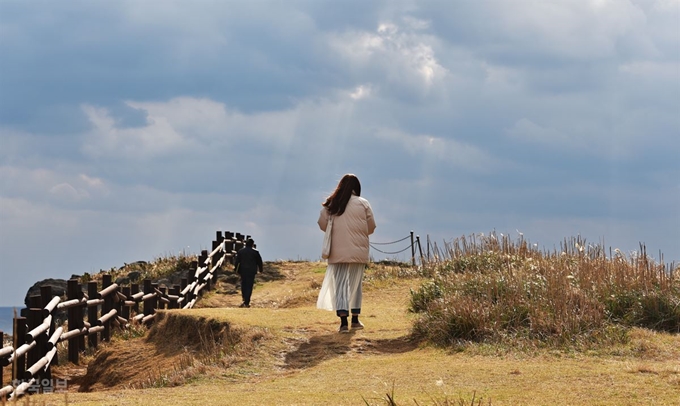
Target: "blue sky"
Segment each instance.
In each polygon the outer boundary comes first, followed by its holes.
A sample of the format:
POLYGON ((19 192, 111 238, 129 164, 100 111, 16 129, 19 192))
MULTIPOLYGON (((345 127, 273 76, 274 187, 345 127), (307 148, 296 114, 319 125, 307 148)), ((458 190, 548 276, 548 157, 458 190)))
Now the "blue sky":
POLYGON ((680 260, 680 4, 679 0, 424 1, 192 1, 32 2, 0 0, 0 306, 21 305, 26 290, 37 280, 118 267, 124 263, 208 248, 218 229, 253 235, 265 259, 319 259, 322 236, 316 224, 320 204, 344 173, 357 173, 379 224, 372 241, 393 241, 413 231, 439 242, 491 230, 525 238, 549 250, 573 235, 630 253, 642 242, 656 258, 660 249, 667 262, 680 260))

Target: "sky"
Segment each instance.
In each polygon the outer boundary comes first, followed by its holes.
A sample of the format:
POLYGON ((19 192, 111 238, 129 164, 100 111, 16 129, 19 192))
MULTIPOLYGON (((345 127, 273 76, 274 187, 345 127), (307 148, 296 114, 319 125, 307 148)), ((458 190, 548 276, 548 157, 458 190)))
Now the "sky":
MULTIPOLYGON (((36 280, 71 276, 182 253, 192 255, 209 248, 217 230, 252 234, 265 260, 319 260, 323 235, 316 224, 321 204, 346 172, 358 175, 363 195, 371 204, 378 224, 372 242, 391 242, 413 233, 441 244, 463 236, 497 231, 550 250, 574 235, 633 255, 642 242, 653 258, 680 262, 680 0, 272 1, 36 1, 0 0, 0 306, 21 306, 26 291, 36 280)), ((408 254, 385 255, 372 250, 373 259, 410 259, 408 254)), ((404 242, 381 247, 395 252, 409 245, 404 242)))

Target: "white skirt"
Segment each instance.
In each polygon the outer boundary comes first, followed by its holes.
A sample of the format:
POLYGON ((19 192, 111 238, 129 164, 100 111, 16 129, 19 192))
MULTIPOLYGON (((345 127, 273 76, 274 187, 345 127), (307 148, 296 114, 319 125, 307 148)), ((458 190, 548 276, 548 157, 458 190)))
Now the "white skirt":
POLYGON ((332 311, 343 310, 360 309, 362 302, 362 282, 364 271, 367 265, 363 264, 336 263, 338 264, 328 264, 317 302, 317 308, 332 311))

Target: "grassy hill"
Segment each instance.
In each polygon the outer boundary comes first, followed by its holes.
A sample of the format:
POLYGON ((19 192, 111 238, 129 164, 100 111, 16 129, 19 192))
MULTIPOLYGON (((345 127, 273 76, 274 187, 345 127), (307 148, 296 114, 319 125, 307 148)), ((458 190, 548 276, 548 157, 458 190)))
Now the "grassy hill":
POLYGON ((406 266, 373 264, 366 273, 362 320, 367 328, 344 335, 337 334, 337 320, 333 313, 314 308, 326 264, 314 262, 267 262, 265 274, 259 276, 250 309, 237 308, 241 297, 227 277, 222 279, 216 290, 206 295, 195 309, 164 311, 150 332, 130 330, 85 359, 91 367, 67 365, 54 368, 54 375, 69 379, 69 393, 34 396, 29 399, 38 404, 101 405, 160 405, 183 404, 210 405, 355 405, 359 404, 440 405, 476 404, 511 405, 591 404, 596 405, 677 405, 680 398, 680 336, 636 327, 627 330, 626 340, 583 349, 565 346, 514 345, 501 341, 468 341, 463 344, 442 346, 414 338, 413 325, 422 317, 407 310, 413 306, 412 295, 433 279, 406 266))

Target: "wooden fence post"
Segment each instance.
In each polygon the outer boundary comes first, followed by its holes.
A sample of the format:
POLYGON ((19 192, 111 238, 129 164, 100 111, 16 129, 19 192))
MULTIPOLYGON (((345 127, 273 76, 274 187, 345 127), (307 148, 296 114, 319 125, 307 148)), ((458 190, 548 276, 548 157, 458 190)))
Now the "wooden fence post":
POLYGON ((122 309, 124 305, 123 301, 119 298, 120 287, 117 287, 115 291, 107 296, 111 296, 112 304, 112 308, 116 310, 116 316, 110 319, 109 327, 111 323, 115 323, 112 325, 122 327, 122 326, 118 320, 118 317, 121 317, 122 309))
POLYGON ((420 256, 421 267, 423 264, 424 260, 423 251, 422 249, 419 235, 416 236, 416 241, 418 248, 420 256))
POLYGON ((230 262, 233 266, 234 260, 233 253, 235 246, 233 241, 234 235, 234 233, 227 231, 225 231, 225 239, 228 240, 225 244, 225 248, 226 254, 229 254, 230 262))
MULTIPOLYGON (((103 316, 109 313, 113 308, 113 296, 114 295, 110 294, 103 298, 104 300, 102 307, 101 315, 103 316)), ((110 319, 103 323, 104 328, 101 334, 101 341, 110 341, 111 333, 111 324, 110 319)), ((112 276, 109 274, 104 274, 102 278, 102 290, 108 287, 112 284, 112 276)))
MULTIPOLYGON (((156 309, 160 309, 161 307, 161 303, 162 303, 159 299, 157 294, 149 301, 151 301, 152 307, 154 310, 152 313, 155 313, 155 308, 156 309)), ((156 291, 159 290, 159 284, 157 283, 151 283, 151 293, 157 293, 156 291)))
MULTIPOLYGON (((216 276, 219 271, 216 267, 213 274, 213 278, 207 281, 206 290, 210 291, 214 285, 214 283, 216 280, 216 276)), ((221 257, 222 253, 218 252, 218 253, 214 254, 211 260, 211 264, 208 271, 214 267, 219 261, 221 257)), ((221 245, 221 241, 217 240, 212 242, 212 252, 221 245)))
MULTIPOLYGON (((130 287, 130 294, 133 295, 139 293, 139 284, 137 283, 133 283, 130 287)), ((139 314, 139 303, 136 301, 132 308, 132 311, 134 311, 136 315, 139 314)))
MULTIPOLYGON (((221 231, 216 231, 216 239, 213 243, 213 251, 224 242, 224 237, 221 231)), ((217 264, 224 254, 224 252, 219 252, 213 256, 212 264, 217 264)), ((215 284, 217 278, 213 278, 208 285, 208 290, 211 290, 215 284)), ((217 274, 218 270, 217 268, 214 273, 217 274)))
POLYGON ((415 254, 414 237, 414 233, 411 229, 410 234, 411 247, 411 251, 412 257, 411 255, 412 265, 414 266, 416 265, 415 258, 415 254))
MULTIPOLYGON (((75 306, 68 309, 68 327, 69 331, 75 330, 79 329, 82 322, 82 308, 79 306, 75 306)), ((79 362, 79 350, 80 352, 79 344, 80 342, 79 337, 68 338, 68 361, 77 365, 79 362)), ((77 279, 70 279, 67 283, 67 296, 68 300, 79 299, 80 297, 80 287, 77 279)))
MULTIPOLYGON (((31 296, 31 306, 38 306, 36 307, 30 307, 28 315, 28 327, 29 331, 41 325, 42 321, 42 309, 40 308, 41 296, 31 296)), ((46 349, 45 345, 41 345, 40 338, 46 335, 42 334, 37 337, 33 338, 36 343, 34 348, 30 350, 27 355, 27 367, 30 368, 43 357, 46 349)), ((35 377, 37 386, 40 387, 41 378, 42 374, 39 372, 35 377)))
MULTIPOLYGON (((192 261, 189 268, 190 270, 188 273, 188 286, 195 286, 194 282, 198 280, 195 273, 198 268, 199 264, 198 257, 196 261, 192 261)), ((195 297, 193 289, 189 289, 186 295, 185 303, 189 303, 195 297)))
POLYGON ((199 265, 198 260, 190 262, 189 271, 187 275, 188 283, 188 285, 191 285, 196 279, 195 271, 199 265))
MULTIPOLYGON (((26 325, 26 317, 14 317, 13 336, 13 346, 15 351, 25 343, 25 337, 27 332, 26 325)), ((22 355, 18 357, 14 357, 12 380, 23 380, 26 367, 26 355, 22 355)))
POLYGON ((244 247, 244 235, 240 233, 236 233, 235 235, 236 241, 234 250, 238 252, 240 249, 244 247))
MULTIPOLYGON (((161 309, 166 309, 167 307, 166 303, 162 300, 161 301, 159 297, 158 304, 158 308, 161 309)), ((165 286, 157 288, 161 293, 162 291, 163 296, 167 295, 167 289, 165 286)))
MULTIPOLYGON (((43 308, 48 305, 48 304, 52 299, 52 287, 49 285, 40 287, 41 305, 40 307, 43 308)), ((49 329, 52 330, 52 328, 49 329)))
MULTIPOLYGON (((180 285, 173 285, 173 287, 169 290, 169 294, 173 296, 179 296, 180 294, 181 288, 180 290, 180 285)), ((168 308, 171 309, 176 309, 179 307, 177 301, 178 300, 171 300, 169 305, 168 308)))
MULTIPOLYGON (((34 295, 29 298, 28 323, 28 330, 30 331, 42 324, 43 320, 42 295, 34 295)), ((35 342, 35 347, 30 350, 27 354, 27 368, 31 367, 41 359, 46 353, 46 334, 41 334, 31 339, 35 342), (41 340, 44 336, 45 340, 41 340)), ((35 377, 37 386, 40 387, 42 374, 38 373, 35 377)))
MULTIPOLYGON (((150 299, 143 302, 143 313, 145 317, 150 315, 154 313, 154 304, 150 299)), ((144 279, 143 289, 144 295, 152 293, 152 283, 150 279, 144 279)), ((147 325, 151 325, 148 322, 147 325)))
MULTIPOLYGON (((216 272, 216 274, 218 270, 221 274, 227 262, 226 262, 228 258, 226 249, 225 242, 225 237, 221 232, 218 236, 218 240, 219 244, 223 245, 223 251, 219 253, 217 260, 222 260, 222 264, 216 272)), ((213 287, 216 287, 217 281, 217 277, 216 277, 212 279, 213 287)))
MULTIPOLYGON (((205 263, 208 258, 208 251, 206 250, 202 250, 198 262, 199 267, 205 267, 206 269, 199 274, 198 279, 198 283, 201 284, 205 279, 209 271, 209 267, 212 265, 205 265, 205 263)), ((202 296, 203 295, 203 291, 197 293, 202 296)))
MULTIPOLYGON (((48 305, 53 298, 52 291, 52 286, 41 286, 41 292, 42 302, 41 307, 44 308, 48 305)), ((58 357, 56 353, 52 359, 45 372, 45 378, 50 380, 50 384, 52 383, 51 364, 58 365, 58 357)), ((53 314, 49 328, 49 334, 51 334, 55 331, 56 327, 56 319, 53 314)), ((43 351, 47 352, 47 348, 49 337, 46 333, 42 344, 45 350, 43 351)), ((47 315, 43 314, 45 317, 47 315)), ((54 313, 54 310, 51 312, 54 313)))
MULTIPOLYGON (((92 327, 94 326, 98 318, 98 311, 99 305, 94 306, 88 306, 88 321, 92 327)), ((88 295, 90 299, 97 299, 98 293, 98 285, 96 281, 88 281, 88 295)), ((90 348, 96 348, 98 345, 98 333, 90 333, 88 336, 88 344, 90 348)))
MULTIPOLYGON (((130 306, 125 305, 125 303, 123 303, 121 317, 129 321, 130 319, 130 306)), ((131 288, 128 286, 122 288, 122 292, 125 296, 126 300, 130 300, 131 298, 131 288)))
MULTIPOLYGON (((0 389, 1 387, 2 389, 4 380, 3 373, 4 368, 2 363, 0 363, 0 389)), ((0 332, 0 337, 2 340, 0 343, 0 348, 1 350, 4 345, 4 333, 1 329, 0 332)), ((1 394, 0 397, 0 402, 4 403, 4 398, 1 394)))
MULTIPOLYGON (((56 326, 54 315, 50 314, 46 315, 47 310, 43 310, 43 317, 47 317, 48 315, 52 315, 48 331, 48 332, 39 336, 38 345, 41 349, 41 357, 47 355, 48 349, 48 342, 49 338, 48 334, 52 334, 55 330, 56 326)), ((44 309, 49 304, 53 297, 52 294, 52 287, 48 285, 40 287, 41 295, 41 308, 44 309)), ((52 386, 51 364, 59 364, 55 354, 50 363, 46 367, 41 375, 43 380, 47 380, 49 386, 52 386)), ((41 381, 41 387, 44 386, 41 381)))

